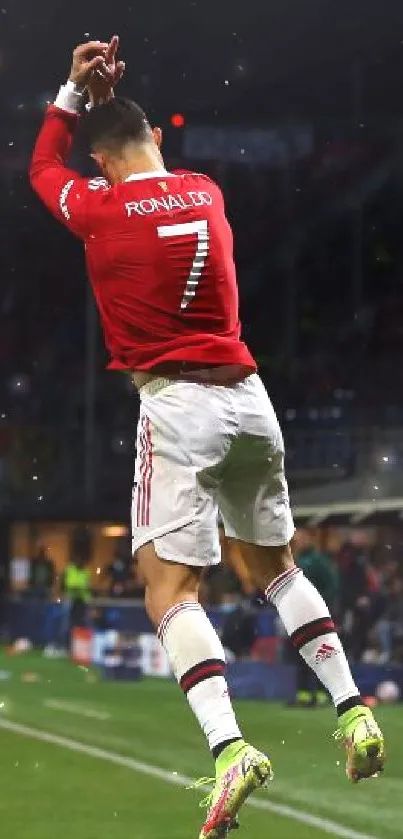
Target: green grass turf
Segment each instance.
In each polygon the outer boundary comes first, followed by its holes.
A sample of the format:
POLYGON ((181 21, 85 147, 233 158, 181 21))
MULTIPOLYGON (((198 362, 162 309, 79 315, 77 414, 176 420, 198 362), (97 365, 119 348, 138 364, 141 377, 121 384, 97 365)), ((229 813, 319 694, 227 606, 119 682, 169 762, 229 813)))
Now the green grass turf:
MULTIPOLYGON (((198 809, 198 792, 184 790, 126 768, 0 729, 0 820, 2 835, 18 839, 121 839, 129 835, 139 839, 192 839, 197 836, 202 814, 198 809)), ((148 679, 137 685, 93 681, 92 674, 65 661, 49 661, 32 654, 10 658, 0 655, 0 670, 9 670, 13 678, 0 684, 1 715, 6 719, 80 741, 166 769, 195 777, 212 773, 213 765, 198 728, 176 684, 148 679), (43 704, 49 699, 72 703, 78 712, 82 709, 109 715, 107 719, 95 719, 66 711, 50 709, 43 704), (29 684, 20 679, 25 671, 37 673, 39 681, 29 684)), ((402 706, 379 708, 378 715, 388 739, 389 764, 383 778, 351 787, 344 777, 344 753, 330 738, 335 722, 332 710, 291 710, 274 703, 240 702, 236 707, 246 738, 272 755, 276 781, 260 797, 335 821, 345 826, 384 839, 403 837, 402 815, 403 797, 403 719, 402 706)), ((326 832, 272 813, 248 808, 243 811, 241 836, 257 839, 325 839, 326 832)))

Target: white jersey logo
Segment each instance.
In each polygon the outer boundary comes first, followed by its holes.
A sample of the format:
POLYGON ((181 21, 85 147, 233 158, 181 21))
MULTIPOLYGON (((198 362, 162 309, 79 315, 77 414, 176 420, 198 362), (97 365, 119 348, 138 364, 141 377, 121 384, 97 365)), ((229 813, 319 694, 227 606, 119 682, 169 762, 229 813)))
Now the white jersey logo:
POLYGON ((90 180, 87 185, 90 191, 95 191, 99 189, 110 189, 110 184, 103 177, 97 177, 90 180))
POLYGON ((67 198, 70 191, 74 183, 74 179, 71 179, 66 183, 61 192, 59 202, 60 209, 64 217, 69 221, 70 219, 70 213, 67 206, 67 198))

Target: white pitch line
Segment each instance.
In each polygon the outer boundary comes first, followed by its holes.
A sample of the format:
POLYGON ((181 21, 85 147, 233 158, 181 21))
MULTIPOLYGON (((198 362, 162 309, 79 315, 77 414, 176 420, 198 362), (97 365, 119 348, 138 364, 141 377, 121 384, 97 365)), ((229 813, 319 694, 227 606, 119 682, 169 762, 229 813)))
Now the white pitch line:
POLYGON ((84 708, 79 705, 62 700, 52 699, 46 699, 43 703, 45 707, 50 709, 79 715, 85 717, 103 721, 109 720, 111 715, 106 712, 96 711, 98 710, 84 708))
MULTIPOLYGON (((172 785, 183 787, 191 785, 195 780, 181 774, 172 773, 152 765, 109 751, 74 740, 3 719, 0 719, 0 728, 7 730, 20 735, 58 746, 62 748, 124 767, 141 774, 156 778, 172 785)), ((378 839, 378 837, 360 832, 324 818, 265 799, 252 798, 247 803, 252 807, 274 813, 278 815, 320 830, 325 833, 345 839, 378 839)))

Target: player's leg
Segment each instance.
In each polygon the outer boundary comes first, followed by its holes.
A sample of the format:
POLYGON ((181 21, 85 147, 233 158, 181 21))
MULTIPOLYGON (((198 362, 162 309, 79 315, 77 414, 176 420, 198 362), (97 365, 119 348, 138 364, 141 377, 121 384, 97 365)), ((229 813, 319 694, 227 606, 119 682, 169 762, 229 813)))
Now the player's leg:
POLYGON ((315 587, 293 563, 289 546, 263 546, 244 543, 243 548, 244 558, 257 585, 266 587, 266 598, 276 607, 293 645, 329 693, 335 706, 339 723, 340 736, 345 740, 347 751, 347 775, 353 782, 370 776, 383 769, 384 757, 383 738, 370 709, 364 705, 354 680, 341 642, 325 602, 315 587))
MULTIPOLYGON (((358 690, 355 684, 339 638, 325 602, 317 590, 294 563, 290 546, 255 545, 244 541, 241 548, 245 562, 256 585, 262 590, 266 591, 266 597, 276 608, 293 645, 330 693, 339 715, 352 707, 361 703, 358 690)), ((266 522, 267 534, 270 532, 270 522, 266 522)))
POLYGON ((245 436, 240 436, 228 462, 219 502, 227 535, 241 540, 243 556, 255 584, 266 591, 267 599, 276 607, 294 646, 330 694, 336 707, 340 727, 350 748, 347 769, 352 781, 372 774, 380 768, 383 761, 383 740, 370 710, 365 708, 353 679, 344 651, 328 609, 321 595, 295 564, 289 544, 294 529, 290 510, 287 485, 284 474, 284 449, 282 435, 270 402, 258 377, 253 377, 240 390, 238 405, 241 429, 245 428, 245 436))
POLYGON ((206 736, 216 762, 216 781, 212 795, 208 800, 208 815, 200 835, 204 839, 218 839, 233 825, 240 806, 251 791, 265 781, 271 774, 270 760, 246 744, 237 723, 229 695, 225 675, 225 654, 219 638, 198 600, 198 590, 202 568, 220 561, 217 527, 217 509, 214 496, 218 477, 217 470, 228 448, 226 432, 218 428, 219 397, 207 399, 205 390, 196 386, 175 384, 159 395, 142 397, 142 409, 139 426, 135 492, 133 498, 133 546, 146 586, 146 602, 147 610, 170 660, 175 675, 206 736))
POLYGON ((236 816, 242 804, 251 792, 271 777, 271 766, 268 758, 245 743, 235 717, 225 677, 225 654, 220 640, 205 612, 198 602, 198 589, 202 569, 159 559, 151 542, 140 547, 136 552, 140 573, 145 583, 147 613, 157 630, 159 638, 169 658, 174 674, 188 701, 206 737, 216 764, 215 785, 213 792, 206 800, 208 811, 207 818, 200 834, 200 839, 218 839, 236 824, 236 816))
POLYGON ((174 674, 205 734, 213 756, 217 759, 228 745, 242 738, 229 697, 225 676, 225 654, 220 640, 205 612, 198 601, 198 591, 202 568, 188 566, 159 558, 151 541, 137 550, 139 570, 146 587, 145 602, 147 611, 170 661, 174 674))

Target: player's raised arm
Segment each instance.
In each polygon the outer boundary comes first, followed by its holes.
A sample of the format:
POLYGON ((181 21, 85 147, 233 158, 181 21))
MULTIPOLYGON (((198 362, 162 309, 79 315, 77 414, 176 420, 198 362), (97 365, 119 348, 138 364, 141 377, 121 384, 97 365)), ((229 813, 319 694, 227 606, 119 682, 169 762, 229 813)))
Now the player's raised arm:
POLYGON ((70 75, 66 84, 61 87, 54 104, 49 106, 33 152, 29 174, 32 187, 51 212, 75 234, 84 237, 86 233, 86 215, 87 181, 76 172, 66 166, 83 101, 83 93, 93 74, 97 69, 106 79, 111 75, 105 61, 110 45, 96 40, 78 46, 74 51, 70 75))

